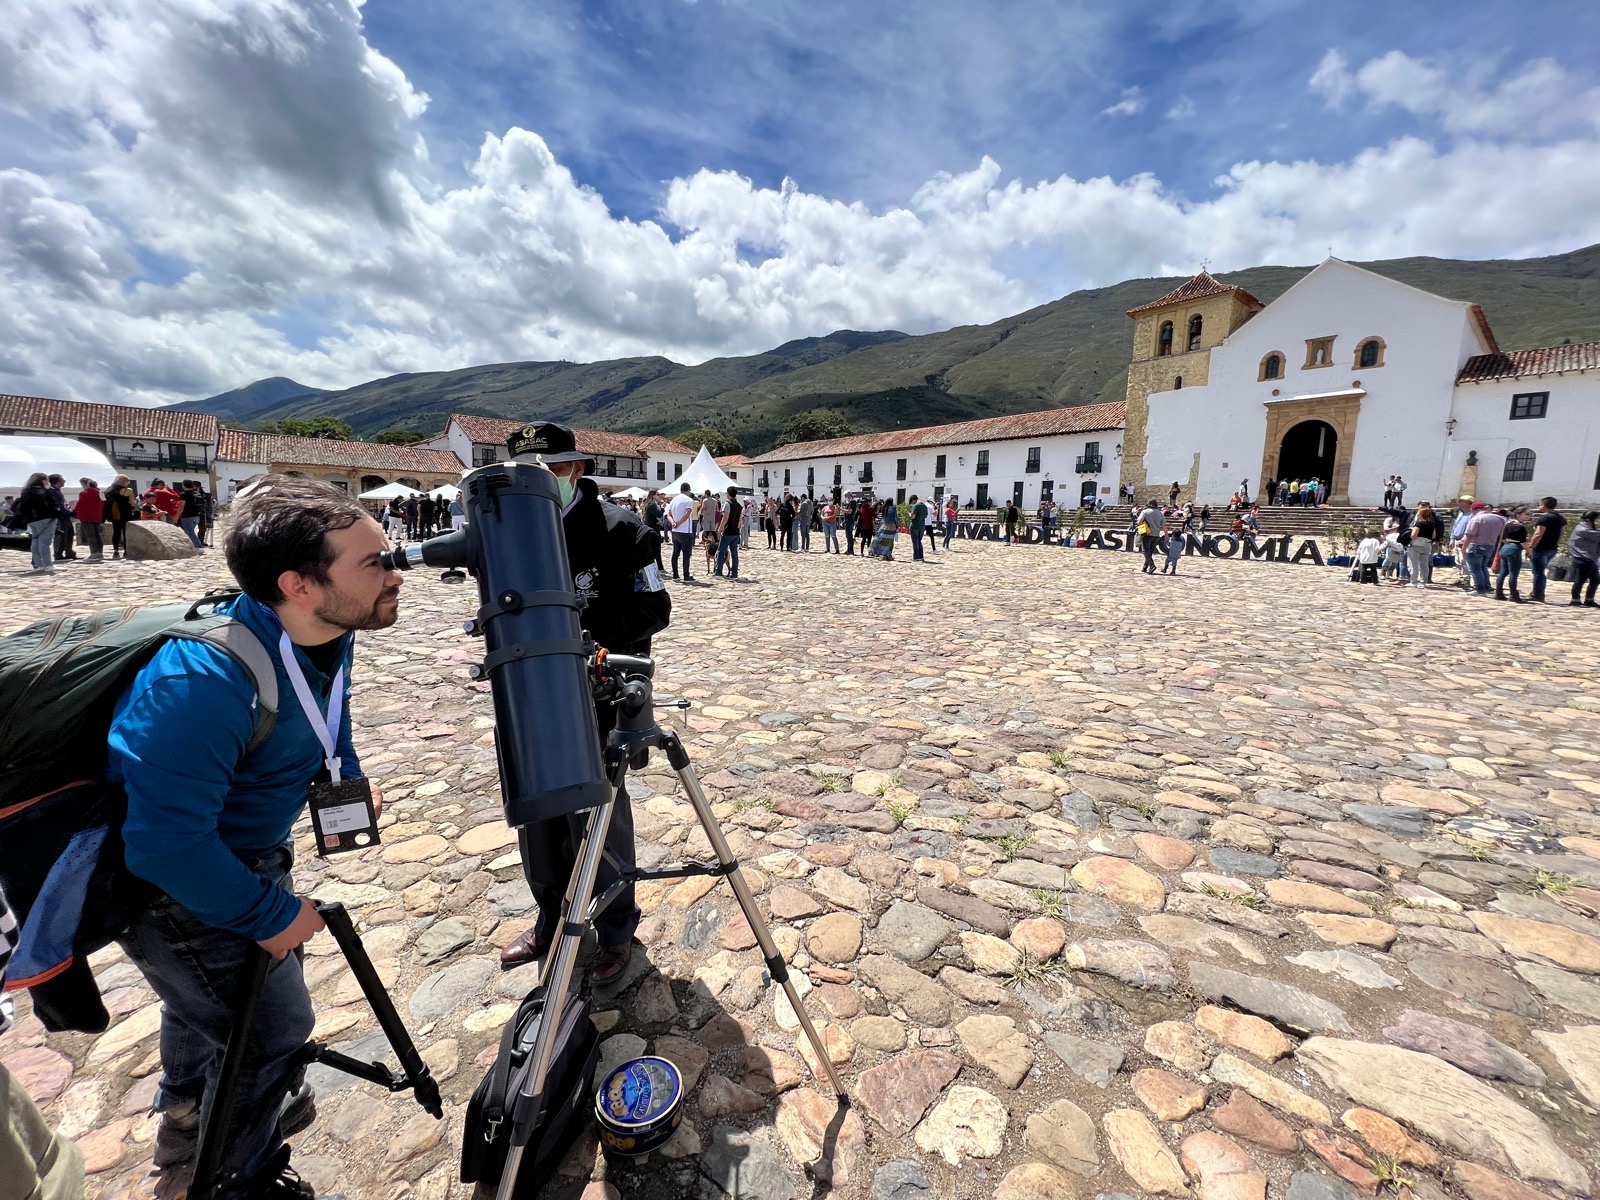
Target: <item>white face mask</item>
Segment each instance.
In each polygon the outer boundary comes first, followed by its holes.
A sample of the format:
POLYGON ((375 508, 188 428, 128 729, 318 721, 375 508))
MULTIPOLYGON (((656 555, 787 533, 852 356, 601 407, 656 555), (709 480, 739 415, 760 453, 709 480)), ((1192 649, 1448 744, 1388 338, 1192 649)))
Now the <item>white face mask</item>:
POLYGON ((564 509, 572 503, 576 492, 575 480, 563 475, 557 475, 556 478, 561 504, 564 509))

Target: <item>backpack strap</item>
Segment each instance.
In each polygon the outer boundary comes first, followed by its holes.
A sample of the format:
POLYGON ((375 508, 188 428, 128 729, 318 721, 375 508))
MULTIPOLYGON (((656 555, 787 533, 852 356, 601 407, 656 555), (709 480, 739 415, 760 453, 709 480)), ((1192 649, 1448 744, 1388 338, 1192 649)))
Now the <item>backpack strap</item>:
POLYGON ((168 633, 172 637, 204 642, 222 651, 237 663, 254 685, 257 699, 255 727, 244 752, 248 755, 258 749, 270 736, 275 726, 279 709, 279 694, 275 663, 269 650, 249 627, 227 615, 214 614, 186 621, 168 633))

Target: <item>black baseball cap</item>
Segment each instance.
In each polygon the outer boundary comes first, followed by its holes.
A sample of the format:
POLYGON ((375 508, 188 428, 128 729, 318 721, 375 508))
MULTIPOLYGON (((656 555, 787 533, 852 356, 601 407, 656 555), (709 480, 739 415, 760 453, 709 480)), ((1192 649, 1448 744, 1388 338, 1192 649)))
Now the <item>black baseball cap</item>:
POLYGON ((526 425, 506 439, 510 457, 517 457, 528 454, 537 454, 545 463, 589 460, 593 456, 576 448, 575 436, 571 428, 552 422, 526 425))

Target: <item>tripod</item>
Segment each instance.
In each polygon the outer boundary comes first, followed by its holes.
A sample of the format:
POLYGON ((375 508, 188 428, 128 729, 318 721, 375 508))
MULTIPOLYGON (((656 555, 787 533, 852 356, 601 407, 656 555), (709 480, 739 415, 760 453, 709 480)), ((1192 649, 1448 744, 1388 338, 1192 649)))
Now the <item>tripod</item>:
MULTIPOLYGON (((714 815, 679 736, 655 722, 652 677, 655 664, 651 658, 598 653, 592 657, 597 699, 610 700, 617 708, 617 723, 607 739, 604 758, 612 796, 591 810, 563 904, 559 932, 539 985, 545 991, 545 1014, 559 1013, 562 1005, 549 999, 567 995, 582 940, 588 926, 625 888, 634 882, 708 876, 726 878, 756 938, 770 977, 782 987, 821 1066, 842 1105, 849 1103, 846 1091, 788 973, 786 961, 776 945, 740 867, 714 815), (652 749, 662 750, 680 781, 712 848, 715 862, 688 862, 656 869, 624 868, 603 848, 615 801, 630 768, 643 768, 652 749), (591 898, 602 856, 619 870, 619 878, 600 895, 591 898)), ((543 1018, 523 1034, 528 1066, 510 1110, 511 1131, 509 1146, 496 1200, 512 1200, 523 1156, 544 1115, 546 1082, 558 1033, 559 1020, 543 1018)))

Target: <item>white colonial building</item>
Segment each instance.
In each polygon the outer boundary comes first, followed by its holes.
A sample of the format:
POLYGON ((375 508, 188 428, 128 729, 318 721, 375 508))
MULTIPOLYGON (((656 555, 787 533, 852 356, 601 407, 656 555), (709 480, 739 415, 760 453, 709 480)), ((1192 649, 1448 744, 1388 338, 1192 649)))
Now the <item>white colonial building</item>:
POLYGON ((864 492, 905 502, 911 494, 935 504, 952 492, 964 508, 998 508, 1010 500, 1031 511, 1045 498, 1065 507, 1101 495, 1114 503, 1124 406, 1116 402, 1042 411, 935 426, 786 445, 751 458, 756 495, 786 493, 840 497, 864 492))
POLYGON ((1600 496, 1600 346, 1592 344, 1503 353, 1480 306, 1437 296, 1330 257, 1268 306, 1204 273, 1163 298, 1131 311, 1137 323, 1129 390, 1129 421, 1143 433, 1127 440, 1143 452, 1124 469, 1124 478, 1162 493, 1175 480, 1186 498, 1221 503, 1247 478, 1254 496, 1268 479, 1329 480, 1332 504, 1377 505, 1387 476, 1404 476, 1407 502, 1469 495, 1492 502, 1555 494, 1565 506, 1587 507, 1600 496))

